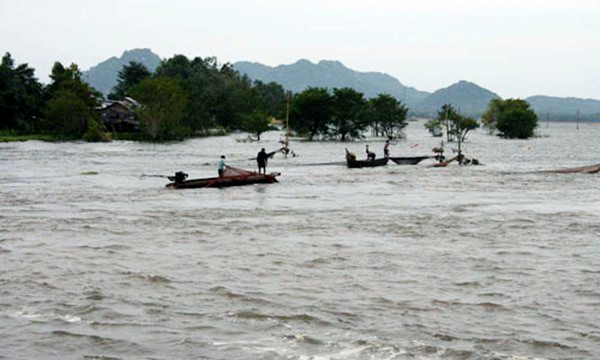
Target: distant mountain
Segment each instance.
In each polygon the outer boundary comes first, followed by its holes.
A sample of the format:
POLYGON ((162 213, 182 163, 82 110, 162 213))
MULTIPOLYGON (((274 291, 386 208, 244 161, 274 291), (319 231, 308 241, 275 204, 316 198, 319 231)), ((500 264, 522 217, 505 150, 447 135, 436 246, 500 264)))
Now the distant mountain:
POLYGON ((429 116, 435 116, 436 112, 445 104, 450 104, 459 111, 462 115, 471 116, 478 118, 484 113, 490 100, 496 98, 500 98, 498 95, 474 83, 466 81, 460 81, 450 86, 439 90, 431 94, 415 105, 413 111, 418 114, 429 116))
MULTIPOLYGON (((234 64, 234 68, 252 79, 267 82, 273 81, 282 85, 285 89, 298 92, 312 86, 332 88, 350 87, 365 94, 366 97, 374 97, 381 93, 387 93, 404 102, 409 108, 412 114, 424 116, 434 116, 441 106, 447 103, 451 104, 464 115, 478 117, 485 111, 490 100, 499 96, 493 92, 469 81, 461 81, 448 87, 429 93, 404 85, 397 79, 384 73, 376 72, 359 72, 348 68, 338 61, 322 60, 316 64, 304 59, 291 64, 272 67, 258 63, 242 61, 234 64)), ((149 49, 135 49, 124 52, 120 58, 113 57, 83 72, 83 79, 106 96, 116 84, 118 72, 131 61, 140 62, 153 72, 161 62, 161 58, 149 49)), ((579 109, 580 119, 600 121, 600 100, 573 98, 562 98, 546 96, 533 96, 526 99, 542 120, 575 120, 579 109)))
POLYGON ((387 93, 406 103, 410 107, 426 97, 429 93, 406 86, 392 76, 377 72, 360 72, 349 69, 340 62, 323 60, 316 64, 304 59, 293 64, 270 67, 259 63, 247 62, 238 62, 234 64, 234 68, 254 80, 260 80, 264 82, 276 82, 280 84, 286 89, 295 92, 299 92, 309 87, 320 87, 335 88, 350 87, 365 94, 369 98, 374 97, 381 93, 387 93))
POLYGON ((592 120, 596 121, 600 120, 600 100, 575 98, 570 97, 566 98, 562 98, 546 96, 533 96, 526 99, 541 120, 576 120, 578 110, 580 120, 592 120))
POLYGON ((132 49, 134 50, 125 51, 120 58, 112 57, 107 60, 102 62, 86 71, 82 75, 83 80, 105 95, 107 95, 117 83, 117 76, 122 67, 132 61, 138 62, 143 64, 152 72, 157 68, 161 61, 160 57, 149 49, 132 49))

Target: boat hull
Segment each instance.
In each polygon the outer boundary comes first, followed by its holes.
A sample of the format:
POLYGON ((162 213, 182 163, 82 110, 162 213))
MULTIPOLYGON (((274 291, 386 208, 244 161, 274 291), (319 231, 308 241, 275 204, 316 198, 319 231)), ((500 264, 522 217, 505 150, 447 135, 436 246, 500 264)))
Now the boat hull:
POLYGON ((415 165, 424 160, 427 159, 431 158, 431 156, 422 156, 418 157, 390 157, 391 160, 395 163, 399 165, 415 165))
POLYGON ((276 178, 279 174, 277 173, 273 173, 269 174, 257 174, 245 175, 222 177, 198 179, 194 179, 188 180, 178 183, 173 182, 166 185, 167 188, 176 189, 208 188, 218 188, 265 183, 273 183, 278 182, 276 178))
POLYGON ((354 168, 373 167, 384 166, 388 163, 389 159, 390 158, 379 158, 381 159, 369 160, 357 160, 347 159, 347 164, 348 168, 354 168))

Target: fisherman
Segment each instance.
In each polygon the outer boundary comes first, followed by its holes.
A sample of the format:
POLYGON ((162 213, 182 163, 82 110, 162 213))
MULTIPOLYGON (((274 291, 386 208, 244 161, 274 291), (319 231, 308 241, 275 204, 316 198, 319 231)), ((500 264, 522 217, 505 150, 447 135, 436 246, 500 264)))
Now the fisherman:
POLYGON ((389 157, 389 147, 390 143, 389 139, 387 140, 386 141, 384 147, 384 157, 387 158, 389 157))
POLYGON ((260 152, 257 154, 257 158, 258 172, 260 174, 262 168, 263 174, 266 174, 266 168, 269 155, 266 153, 265 148, 262 148, 260 152))
POLYGON ((225 162, 225 155, 221 155, 220 159, 217 166, 218 174, 219 178, 222 178, 224 175, 224 171, 226 167, 225 162))
POLYGON ((346 159, 351 161, 355 161, 356 160, 356 156, 355 154, 351 152, 346 148, 345 151, 346 149, 346 159))
POLYGON ((366 148, 367 160, 371 161, 375 160, 376 156, 377 155, 373 152, 369 150, 369 145, 366 145, 366 148))

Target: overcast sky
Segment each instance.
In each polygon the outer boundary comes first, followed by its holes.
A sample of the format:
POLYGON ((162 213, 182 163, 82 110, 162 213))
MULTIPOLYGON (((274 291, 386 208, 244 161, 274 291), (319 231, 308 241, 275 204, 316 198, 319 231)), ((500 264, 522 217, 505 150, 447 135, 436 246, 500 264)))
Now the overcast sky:
POLYGON ((353 70, 384 72, 396 77, 404 84, 431 92, 460 80, 472 81, 505 97, 524 97, 540 94, 600 99, 600 1, 596 0, 345 0, 210 0, 119 0, 0 0, 0 52, 10 52, 18 63, 29 63, 44 82, 54 61, 78 64, 83 71, 112 56, 120 56, 124 50, 146 47, 165 58, 177 53, 189 56, 216 56, 221 62, 254 61, 273 66, 292 63, 301 58, 316 62, 323 59, 340 61, 353 70))

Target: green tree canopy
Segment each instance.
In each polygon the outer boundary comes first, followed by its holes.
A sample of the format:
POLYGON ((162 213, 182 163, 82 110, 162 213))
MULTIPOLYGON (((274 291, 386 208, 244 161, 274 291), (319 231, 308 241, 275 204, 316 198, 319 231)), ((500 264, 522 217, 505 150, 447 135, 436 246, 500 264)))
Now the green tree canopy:
POLYGON ((128 65, 124 65, 118 74, 117 84, 109 95, 109 99, 118 100, 123 99, 127 96, 129 91, 132 87, 148 77, 150 77, 151 73, 145 65, 137 62, 131 61, 128 65))
POLYGON ((138 84, 132 87, 130 91, 134 98, 138 99, 142 105, 135 110, 138 117, 143 132, 152 140, 169 140, 181 138, 183 130, 181 125, 181 121, 184 115, 187 98, 182 88, 176 80, 171 79, 164 77, 157 77, 143 80, 138 84))
POLYGON ((242 125, 244 130, 252 134, 256 135, 258 141, 260 139, 260 135, 265 132, 272 129, 269 118, 265 112, 259 111, 258 110, 251 113, 243 114, 242 117, 242 125))
POLYGON ((376 98, 369 99, 369 111, 372 123, 383 132, 384 135, 390 139, 398 137, 407 125, 406 118, 408 108, 395 98, 387 94, 380 94, 376 98))
POLYGON ((310 87, 294 96, 290 116, 290 127, 300 134, 307 135, 311 142, 316 135, 325 134, 332 119, 332 109, 333 99, 331 94, 324 88, 310 87))
POLYGON ((54 133, 72 138, 81 138, 88 128, 88 121, 94 121, 95 117, 94 109, 89 107, 83 99, 76 93, 68 88, 57 90, 48 102, 45 111, 46 120, 48 123, 48 130, 54 133))
POLYGON ((15 67, 15 63, 10 54, 6 53, 3 57, 0 66, 0 129, 8 129, 20 131, 38 131, 42 114, 43 101, 42 94, 42 86, 35 77, 33 68, 31 68, 26 64, 22 64, 15 67))
POLYGON ((259 80, 255 80, 253 86, 255 92, 256 92, 258 100, 258 107, 269 115, 278 118, 282 118, 285 114, 285 92, 283 88, 280 84, 274 82, 264 83, 259 80))
POLYGON ((366 106, 367 102, 364 98, 363 94, 351 88, 334 88, 333 99, 333 117, 331 133, 334 137, 338 137, 343 141, 350 139, 360 138, 362 131, 367 127, 366 114, 366 106))
POLYGON ((497 99, 492 99, 489 104, 487 110, 482 118, 485 126, 498 131, 500 136, 507 138, 516 138, 525 139, 533 136, 534 129, 537 127, 537 116, 525 100, 517 99, 509 99, 505 100, 497 99))
POLYGON ((45 110, 45 126, 51 132, 70 137, 80 138, 84 134, 88 127, 88 121, 97 119, 96 107, 100 104, 101 94, 91 87, 81 79, 81 72, 76 64, 72 64, 66 69, 60 62, 56 62, 53 67, 51 75, 52 82, 43 90, 47 99, 45 110))

